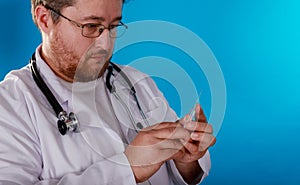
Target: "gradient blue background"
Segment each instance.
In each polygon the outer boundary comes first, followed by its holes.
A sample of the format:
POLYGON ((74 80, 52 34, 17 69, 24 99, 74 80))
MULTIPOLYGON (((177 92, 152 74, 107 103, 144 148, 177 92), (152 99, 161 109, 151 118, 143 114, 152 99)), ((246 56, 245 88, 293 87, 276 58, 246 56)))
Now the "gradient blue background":
MULTIPOLYGON (((202 184, 209 185, 221 184, 226 185, 300 185, 300 146, 299 142, 300 116, 300 30, 300 0, 211 0, 207 1, 199 0, 180 1, 162 0, 133 0, 124 6, 124 22, 129 22, 148 19, 169 21, 185 26, 197 34, 208 44, 218 60, 225 77, 227 89, 227 106, 226 113, 222 128, 217 137, 218 143, 211 149, 212 163, 213 167, 209 176, 202 184)), ((39 33, 31 21, 30 6, 29 1, 18 0, 14 1, 0 1, 1 24, 0 33, 0 79, 2 80, 8 71, 24 66, 41 39, 39 33)), ((172 58, 178 55, 171 52, 173 48, 165 47, 165 53, 162 45, 151 43, 137 53, 133 50, 127 54, 129 58, 138 58, 144 51, 147 56, 147 47, 158 47, 160 50, 152 50, 157 56, 159 52, 166 57, 172 58)), ((164 80, 156 79, 168 99, 172 102, 172 91, 168 92, 172 87, 164 80)), ((204 91, 204 99, 203 106, 210 109, 209 92, 204 91)), ((175 103, 170 103, 176 111, 181 110, 175 99, 175 103)))

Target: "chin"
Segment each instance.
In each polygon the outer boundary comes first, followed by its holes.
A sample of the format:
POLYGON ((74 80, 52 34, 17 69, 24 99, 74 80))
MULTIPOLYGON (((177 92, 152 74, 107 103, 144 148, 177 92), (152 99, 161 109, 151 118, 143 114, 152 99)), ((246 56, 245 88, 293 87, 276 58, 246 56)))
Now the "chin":
POLYGON ((106 61, 103 65, 102 61, 101 64, 97 64, 98 66, 93 69, 87 70, 78 70, 75 75, 74 78, 75 81, 80 82, 86 82, 93 81, 97 79, 102 77, 106 70, 109 64, 109 61, 106 61), (99 70, 99 66, 101 67, 99 70))

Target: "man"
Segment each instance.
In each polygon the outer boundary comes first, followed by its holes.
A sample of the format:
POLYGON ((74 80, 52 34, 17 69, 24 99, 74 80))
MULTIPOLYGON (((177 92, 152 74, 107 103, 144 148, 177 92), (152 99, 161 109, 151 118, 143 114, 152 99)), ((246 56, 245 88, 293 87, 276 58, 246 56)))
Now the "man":
MULTIPOLYGON (((211 125, 207 124, 204 114, 199 105, 196 108, 196 121, 177 120, 175 113, 168 105, 163 96, 149 77, 129 67, 114 68, 120 69, 112 72, 112 66, 109 62, 112 55, 115 38, 119 36, 126 27, 121 21, 123 0, 31 0, 33 18, 42 36, 42 43, 37 49, 31 60, 31 64, 8 74, 0 86, 1 113, 0 120, 0 184, 20 184, 24 185, 65 184, 71 185, 94 184, 132 184, 141 183, 157 185, 176 184, 197 184, 208 174, 210 163, 208 148, 215 143, 211 125), (79 133, 71 132, 63 136, 58 132, 56 124, 57 116, 47 98, 50 93, 43 93, 39 84, 36 80, 35 69, 47 86, 63 109, 76 114, 80 123, 79 133), (133 86, 137 97, 132 96, 133 86), (110 78, 116 78, 110 85, 110 78), (130 87, 125 89, 125 81, 130 87), (116 91, 117 83, 120 88, 116 91)), ((70 118, 64 116, 63 122, 70 118)), ((61 129, 62 135, 65 130, 61 129)))

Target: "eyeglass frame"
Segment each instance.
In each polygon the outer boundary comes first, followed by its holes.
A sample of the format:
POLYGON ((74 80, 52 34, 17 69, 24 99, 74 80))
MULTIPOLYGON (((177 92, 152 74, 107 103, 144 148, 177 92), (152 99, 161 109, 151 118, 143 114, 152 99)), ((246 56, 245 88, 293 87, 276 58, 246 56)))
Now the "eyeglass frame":
POLYGON ((87 38, 96 38, 100 36, 104 31, 106 28, 109 32, 109 34, 111 38, 117 38, 119 37, 112 36, 112 34, 111 30, 116 29, 118 27, 122 26, 126 29, 124 30, 128 29, 128 26, 122 22, 121 21, 116 25, 110 25, 107 27, 106 27, 102 24, 94 24, 92 23, 82 24, 70 19, 62 14, 58 11, 51 7, 47 5, 44 5, 45 8, 50 10, 56 14, 62 17, 67 20, 71 23, 80 28, 81 28, 81 35, 87 38), (96 36, 90 36, 84 35, 84 27, 85 27, 90 25, 97 26, 98 28, 98 35, 96 36))

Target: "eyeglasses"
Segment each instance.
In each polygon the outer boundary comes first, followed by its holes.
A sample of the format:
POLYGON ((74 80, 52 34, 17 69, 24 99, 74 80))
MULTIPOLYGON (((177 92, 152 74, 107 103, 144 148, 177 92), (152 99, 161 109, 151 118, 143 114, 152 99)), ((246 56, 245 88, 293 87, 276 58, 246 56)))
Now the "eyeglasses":
POLYGON ((115 25, 110 25, 107 27, 101 24, 96 24, 92 23, 82 24, 74 21, 68 18, 49 6, 45 5, 44 7, 52 11, 58 15, 62 17, 81 29, 81 32, 82 36, 89 38, 95 38, 100 36, 104 31, 106 28, 109 32, 109 36, 112 38, 118 38, 122 36, 125 32, 128 27, 128 26, 121 22, 115 25))

